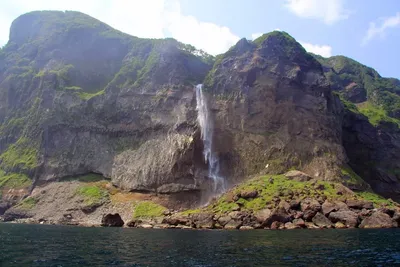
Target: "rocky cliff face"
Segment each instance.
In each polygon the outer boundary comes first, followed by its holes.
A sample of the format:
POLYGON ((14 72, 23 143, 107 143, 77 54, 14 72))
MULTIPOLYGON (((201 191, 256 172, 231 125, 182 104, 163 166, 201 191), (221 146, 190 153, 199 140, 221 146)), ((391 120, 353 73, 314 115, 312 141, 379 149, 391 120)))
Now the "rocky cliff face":
MULTIPOLYGON (((396 101, 379 110, 379 103, 386 103, 387 97, 398 92, 395 88, 386 87, 384 94, 360 83, 368 76, 353 71, 346 60, 339 72, 335 61, 309 55, 294 39, 284 32, 274 32, 264 35, 253 42, 242 39, 226 53, 215 58, 201 51, 172 39, 152 40, 128 36, 86 15, 76 12, 32 12, 17 18, 12 25, 9 42, 0 52, 0 187, 4 196, 10 196, 9 190, 25 189, 19 192, 22 198, 35 186, 81 174, 98 173, 109 179, 117 189, 171 194, 187 192, 194 197, 208 191, 210 185, 197 119, 195 85, 203 82, 214 125, 214 148, 220 160, 220 170, 230 186, 253 175, 282 173, 290 169, 299 169, 318 179, 340 182, 359 190, 367 189, 370 185, 381 194, 398 198, 398 159, 399 152, 396 101), (375 123, 376 116, 365 116, 369 104, 374 112, 380 114, 386 124, 375 123), (364 105, 358 107, 348 101, 364 105)), ((374 84, 384 82, 398 86, 394 80, 385 80, 369 68, 366 73, 374 78, 374 84)))
POLYGON ((398 110, 400 106, 400 91, 399 80, 391 78, 383 78, 376 71, 353 60, 342 56, 327 58, 316 57, 323 65, 326 76, 329 80, 332 88, 341 98, 345 105, 345 114, 343 124, 343 145, 350 160, 349 164, 360 176, 370 184, 375 191, 387 197, 399 199, 400 187, 399 163, 400 147, 400 123, 398 115, 398 110))
POLYGON ((293 168, 301 169, 321 179, 332 180, 341 180, 340 167, 346 164, 346 156, 341 145, 341 119, 342 108, 339 99, 332 95, 327 81, 323 74, 321 65, 311 56, 290 36, 281 32, 271 32, 252 42, 242 39, 218 60, 206 79, 205 86, 212 96, 215 111, 217 130, 217 142, 226 166, 233 166, 227 176, 243 177, 261 172, 274 173, 293 168))
POLYGON ((174 40, 157 40, 141 39, 123 34, 88 16, 77 12, 33 12, 20 17, 12 24, 9 43, 2 51, 2 73, 0 77, 1 143, 1 169, 8 173, 19 173, 28 175, 36 182, 40 182, 93 172, 112 179, 113 183, 123 189, 168 192, 197 190, 199 186, 194 173, 196 152, 194 141, 198 136, 193 85, 202 81, 210 68, 210 56, 199 57, 188 51, 189 47, 174 40))

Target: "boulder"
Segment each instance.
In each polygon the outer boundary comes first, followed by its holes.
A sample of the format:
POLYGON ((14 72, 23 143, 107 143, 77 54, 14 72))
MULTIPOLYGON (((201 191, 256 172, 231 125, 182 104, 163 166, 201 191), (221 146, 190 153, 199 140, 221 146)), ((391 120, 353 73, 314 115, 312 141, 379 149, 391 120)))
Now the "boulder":
POLYGON ((286 229, 290 229, 288 230, 293 229, 297 229, 301 228, 297 225, 291 222, 287 222, 287 224, 286 222, 284 226, 285 228, 286 229))
POLYGON ((227 215, 223 215, 225 216, 220 216, 217 220, 218 224, 222 226, 223 228, 231 219, 231 217, 227 215))
POLYGON ((161 223, 164 224, 175 225, 182 225, 191 226, 191 221, 189 217, 187 215, 173 214, 172 216, 164 217, 161 223))
POLYGON ((312 218, 316 215, 317 211, 311 210, 306 210, 303 214, 303 219, 309 222, 313 219, 312 218))
POLYGON ((254 215, 257 221, 261 224, 265 224, 270 218, 272 214, 272 210, 268 209, 264 209, 257 211, 254 215))
POLYGON ((329 218, 333 223, 340 222, 347 226, 347 227, 354 228, 358 226, 359 220, 358 216, 355 212, 348 210, 338 210, 340 211, 332 212, 329 214, 329 218))
POLYGON ((305 199, 301 201, 301 211, 305 212, 306 211, 310 210, 312 211, 319 212, 321 209, 321 205, 317 200, 313 199, 305 199))
POLYGON ((346 225, 345 225, 341 222, 335 222, 337 223, 333 226, 337 229, 342 229, 347 228, 346 225))
POLYGON ((291 205, 287 202, 283 200, 279 202, 278 209, 279 207, 282 208, 287 212, 289 212, 290 208, 291 210, 291 205))
POLYGON ((224 229, 239 229, 242 225, 242 221, 240 220, 231 219, 228 223, 225 224, 224 229))
POLYGON ((205 213, 196 213, 191 215, 192 222, 193 222, 196 228, 205 229, 213 229, 215 225, 214 217, 214 213, 209 213, 203 212, 205 213))
POLYGON ((382 207, 378 209, 378 212, 381 212, 387 214, 391 217, 393 217, 395 213, 395 210, 390 208, 384 207, 382 207))
POLYGON ((124 224, 124 222, 121 217, 118 213, 114 214, 107 214, 102 217, 101 226, 106 227, 122 227, 124 224))
POLYGON ((328 216, 330 212, 335 211, 339 210, 338 209, 338 207, 333 203, 327 200, 324 200, 326 201, 322 204, 321 208, 322 212, 325 216, 328 216))
POLYGON ((312 218, 312 222, 316 225, 323 228, 331 228, 333 225, 331 221, 321 213, 319 212, 312 218))
POLYGON ((292 170, 284 174, 285 177, 289 179, 301 182, 305 182, 310 180, 313 178, 308 175, 300 171, 296 170, 292 170))
POLYGON ((285 225, 281 222, 275 221, 271 223, 270 229, 276 230, 278 229, 283 225, 285 225))
POLYGON ((349 208, 358 209, 373 209, 374 207, 372 202, 361 200, 356 200, 348 199, 350 200, 346 200, 346 203, 349 208))
POLYGON ((240 192, 239 196, 242 198, 247 199, 256 198, 258 195, 258 191, 256 190, 248 190, 240 192))
POLYGON ((277 208, 273 210, 270 217, 265 221, 265 225, 268 226, 269 226, 274 222, 286 223, 290 221, 291 221, 292 217, 283 207, 277 207, 277 208))
POLYGON ((306 226, 306 225, 303 219, 299 218, 301 219, 295 219, 293 220, 293 224, 301 228, 305 228, 306 226))
POLYGON ((387 228, 398 227, 397 222, 394 222, 391 217, 388 214, 378 211, 374 213, 369 217, 365 218, 361 223, 359 227, 360 228, 387 228))

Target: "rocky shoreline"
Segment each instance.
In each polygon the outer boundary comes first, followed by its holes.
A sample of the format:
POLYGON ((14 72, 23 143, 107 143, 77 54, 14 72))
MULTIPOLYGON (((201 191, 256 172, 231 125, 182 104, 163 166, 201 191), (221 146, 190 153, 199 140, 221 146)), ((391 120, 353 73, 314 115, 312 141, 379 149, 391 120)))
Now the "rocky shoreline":
POLYGON ((305 199, 301 201, 290 201, 292 202, 281 201, 276 208, 272 209, 266 208, 255 212, 239 211, 232 211, 226 214, 218 214, 211 212, 201 212, 195 213, 175 212, 165 211, 163 217, 149 218, 139 218, 126 222, 123 221, 119 214, 108 214, 104 215, 100 224, 82 224, 72 218, 67 218, 62 222, 58 222, 48 221, 44 219, 39 220, 35 220, 31 218, 23 219, 13 218, 11 213, 1 219, 6 222, 44 224, 87 226, 120 227, 152 229, 223 229, 232 230, 237 229, 241 230, 264 229, 324 229, 365 228, 395 228, 400 226, 400 209, 396 207, 385 207, 375 208, 372 202, 356 200, 338 201, 320 201, 313 199, 305 199))

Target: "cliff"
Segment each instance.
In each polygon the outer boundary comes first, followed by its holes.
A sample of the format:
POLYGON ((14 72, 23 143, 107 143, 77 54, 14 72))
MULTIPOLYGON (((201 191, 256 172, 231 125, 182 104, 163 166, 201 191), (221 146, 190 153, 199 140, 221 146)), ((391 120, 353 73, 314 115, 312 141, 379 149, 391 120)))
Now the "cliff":
POLYGON ((210 200, 212 194, 212 180, 203 154, 204 146, 197 117, 195 85, 202 84, 213 127, 213 150, 219 161, 219 173, 224 179, 228 189, 255 176, 283 174, 289 170, 300 170, 319 181, 338 183, 358 192, 373 191, 399 201, 399 102, 400 82, 395 79, 382 78, 376 71, 345 57, 324 58, 307 53, 300 44, 285 32, 270 32, 253 41, 242 39, 225 53, 215 57, 173 39, 143 39, 124 34, 93 18, 78 12, 41 11, 22 15, 12 23, 9 42, 0 52, 0 185, 2 202, 0 212, 22 217, 49 218, 49 204, 61 213, 56 216, 92 216, 90 220, 98 221, 101 212, 116 210, 129 215, 133 201, 151 200, 173 209, 195 207, 210 200), (70 215, 66 210, 76 210, 80 214, 70 215), (22 206, 25 210, 22 215, 18 211, 22 206))

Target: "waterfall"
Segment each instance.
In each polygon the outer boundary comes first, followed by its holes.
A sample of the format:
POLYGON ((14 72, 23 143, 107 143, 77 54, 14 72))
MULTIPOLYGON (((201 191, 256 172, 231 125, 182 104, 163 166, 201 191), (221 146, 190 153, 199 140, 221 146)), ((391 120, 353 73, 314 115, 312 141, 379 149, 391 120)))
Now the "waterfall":
POLYGON ((225 182, 223 177, 219 173, 219 160, 213 149, 213 121, 210 115, 210 111, 207 104, 207 101, 203 93, 202 84, 196 85, 196 98, 197 104, 196 109, 198 113, 197 118, 201 131, 201 138, 203 142, 204 149, 203 150, 204 160, 208 167, 208 177, 212 179, 214 193, 218 194, 225 192, 225 182))

